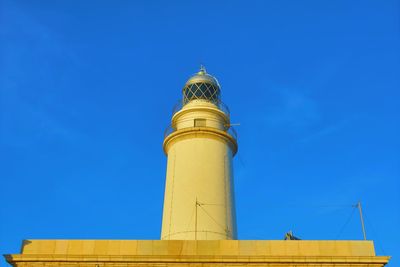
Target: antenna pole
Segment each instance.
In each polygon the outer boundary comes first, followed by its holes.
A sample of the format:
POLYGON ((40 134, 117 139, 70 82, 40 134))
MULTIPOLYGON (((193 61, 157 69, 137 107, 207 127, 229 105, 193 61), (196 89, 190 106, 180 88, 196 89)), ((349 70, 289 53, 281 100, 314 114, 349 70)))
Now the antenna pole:
POLYGON ((361 202, 359 201, 356 206, 357 206, 357 207, 359 211, 360 217, 362 228, 364 240, 367 240, 366 235, 365 227, 363 218, 362 211, 361 202))

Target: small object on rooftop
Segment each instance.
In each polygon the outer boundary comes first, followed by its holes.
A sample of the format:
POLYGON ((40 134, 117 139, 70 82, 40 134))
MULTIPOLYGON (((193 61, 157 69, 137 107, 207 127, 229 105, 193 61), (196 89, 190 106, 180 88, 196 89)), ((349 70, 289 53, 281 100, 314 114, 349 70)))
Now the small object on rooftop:
POLYGON ((284 239, 285 240, 301 240, 301 239, 293 235, 292 231, 291 230, 285 234, 284 239))

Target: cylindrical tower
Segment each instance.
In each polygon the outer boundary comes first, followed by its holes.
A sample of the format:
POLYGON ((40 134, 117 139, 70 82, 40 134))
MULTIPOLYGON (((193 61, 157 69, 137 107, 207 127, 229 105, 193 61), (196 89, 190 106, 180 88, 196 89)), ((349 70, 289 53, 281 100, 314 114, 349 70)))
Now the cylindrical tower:
POLYGON ((170 131, 166 132, 163 147, 168 159, 164 203, 161 239, 190 240, 190 239, 207 240, 236 239, 236 227, 233 188, 233 180, 232 159, 237 151, 236 135, 230 125, 229 111, 220 100, 220 87, 218 81, 202 67, 199 72, 188 80, 183 89, 183 97, 178 108, 174 112, 170 131))

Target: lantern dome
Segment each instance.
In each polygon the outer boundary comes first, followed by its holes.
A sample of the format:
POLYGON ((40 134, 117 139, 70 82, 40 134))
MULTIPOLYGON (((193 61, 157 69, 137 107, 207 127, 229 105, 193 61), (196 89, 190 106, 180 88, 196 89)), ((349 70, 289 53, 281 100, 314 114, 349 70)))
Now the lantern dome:
POLYGON ((216 78, 206 72, 205 66, 201 66, 199 72, 189 78, 185 85, 183 89, 183 104, 187 104, 189 102, 193 100, 202 100, 211 102, 217 105, 220 101, 220 86, 216 78))

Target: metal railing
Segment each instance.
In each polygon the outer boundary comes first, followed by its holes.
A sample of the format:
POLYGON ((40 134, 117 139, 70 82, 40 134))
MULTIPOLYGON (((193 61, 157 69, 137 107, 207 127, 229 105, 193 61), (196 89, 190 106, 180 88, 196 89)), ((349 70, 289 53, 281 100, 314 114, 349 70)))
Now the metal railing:
MULTIPOLYGON (((225 130, 225 132, 232 136, 236 141, 237 139, 237 133, 233 126, 231 126, 225 130)), ((164 138, 165 138, 169 135, 176 131, 170 124, 165 130, 164 133, 164 138)), ((187 127, 181 129, 192 129, 197 128, 199 127, 187 127)), ((203 128, 207 128, 207 127, 203 127, 203 128)), ((208 128, 212 128, 210 127, 208 127, 208 128)), ((213 127, 212 129, 214 129, 213 127)))
POLYGON ((232 136, 236 141, 237 139, 237 133, 234 127, 233 129, 233 126, 230 126, 226 132, 232 136))
MULTIPOLYGON (((203 99, 197 99, 197 101, 201 101, 208 102, 213 104, 220 110, 225 113, 228 117, 230 116, 230 112, 228 106, 221 101, 218 101, 217 103, 203 99)), ((180 99, 174 106, 172 112, 172 116, 183 108, 184 104, 185 105, 182 99, 180 99)))
POLYGON ((174 129, 170 124, 164 131, 164 138, 165 138, 172 133, 176 131, 176 129, 174 129))

